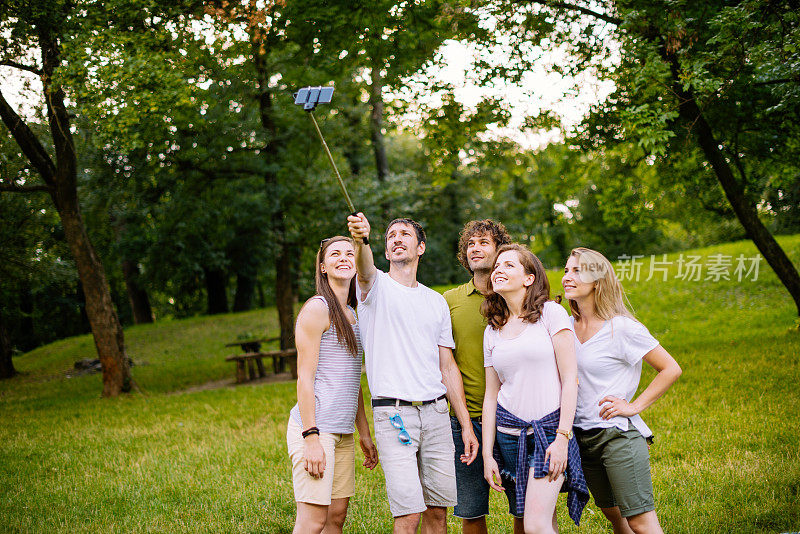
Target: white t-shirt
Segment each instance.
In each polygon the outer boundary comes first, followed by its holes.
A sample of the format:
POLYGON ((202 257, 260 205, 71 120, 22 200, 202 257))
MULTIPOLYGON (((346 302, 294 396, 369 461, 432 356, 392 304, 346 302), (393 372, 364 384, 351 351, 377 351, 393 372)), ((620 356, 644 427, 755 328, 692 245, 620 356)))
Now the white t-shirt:
MULTIPOLYGON (((565 329, 572 331, 572 324, 564 308, 551 300, 544 304, 541 317, 536 323, 525 323, 524 329, 518 336, 508 339, 503 338, 500 332, 487 325, 484 335, 484 366, 495 368, 501 383, 497 400, 500 405, 519 418, 528 421, 537 420, 559 408, 561 399, 561 382, 556 361, 552 338, 558 332, 565 329)), ((500 428, 504 433, 519 435, 520 429, 500 428)))
POLYGON ((361 289, 357 286, 359 302, 358 316, 365 356, 366 370, 370 391, 373 397, 397 398, 410 401, 434 400, 446 392, 439 365, 439 346, 454 348, 449 309, 444 297, 435 291, 421 284, 411 288, 394 281, 386 272, 378 270, 372 287, 363 301, 361 289))
POLYGON ((623 316, 617 316, 604 323, 600 330, 583 344, 575 337, 579 384, 576 412, 574 426, 583 429, 617 427, 624 431, 628 430, 630 422, 645 438, 653 434, 638 414, 630 418, 614 417, 605 421, 598 415, 601 408, 597 403, 608 394, 631 402, 636 392, 641 377, 642 357, 660 344, 644 325, 633 319, 623 316))

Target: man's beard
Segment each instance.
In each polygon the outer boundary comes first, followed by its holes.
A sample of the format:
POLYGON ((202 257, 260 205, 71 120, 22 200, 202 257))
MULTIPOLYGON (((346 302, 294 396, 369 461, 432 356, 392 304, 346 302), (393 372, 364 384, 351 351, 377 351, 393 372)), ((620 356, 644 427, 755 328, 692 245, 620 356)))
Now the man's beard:
POLYGON ((480 264, 475 268, 473 270, 473 275, 482 274, 480 275, 486 274, 487 276, 490 272, 491 274, 492 269, 490 265, 480 265, 480 264))
POLYGON ((400 259, 390 259, 390 264, 396 264, 405 266, 414 262, 415 258, 409 257, 408 256, 400 259))

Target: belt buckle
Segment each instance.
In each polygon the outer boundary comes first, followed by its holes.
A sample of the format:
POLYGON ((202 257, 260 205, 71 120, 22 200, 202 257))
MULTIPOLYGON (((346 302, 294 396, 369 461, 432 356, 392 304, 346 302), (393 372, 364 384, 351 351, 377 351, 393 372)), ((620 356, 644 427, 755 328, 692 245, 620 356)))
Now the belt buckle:
POLYGON ((411 401, 411 406, 422 406, 424 403, 424 401, 411 401))

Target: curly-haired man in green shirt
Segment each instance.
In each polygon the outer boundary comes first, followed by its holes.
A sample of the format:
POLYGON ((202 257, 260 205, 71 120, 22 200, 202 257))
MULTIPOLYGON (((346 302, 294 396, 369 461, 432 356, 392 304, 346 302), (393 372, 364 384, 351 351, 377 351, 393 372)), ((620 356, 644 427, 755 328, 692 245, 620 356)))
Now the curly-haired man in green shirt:
MULTIPOLYGON (((454 357, 461 371, 466 402, 476 437, 481 441, 481 416, 485 385, 485 375, 483 353, 483 334, 486 327, 486 319, 480 314, 480 306, 490 285, 489 279, 496 250, 500 246, 511 241, 509 234, 503 225, 490 219, 469 221, 460 233, 458 260, 473 276, 469 282, 443 293, 450 310, 455 346, 454 357)), ((489 510, 489 486, 484 478, 482 455, 480 450, 476 459, 471 465, 463 464, 456 453, 457 505, 454 510, 454 515, 463 519, 463 533, 468 534, 487 533, 485 517, 489 510)), ((451 428, 456 445, 462 443, 461 428, 457 418, 451 413, 451 428)), ((509 506, 515 505, 513 489, 509 494, 509 506)))

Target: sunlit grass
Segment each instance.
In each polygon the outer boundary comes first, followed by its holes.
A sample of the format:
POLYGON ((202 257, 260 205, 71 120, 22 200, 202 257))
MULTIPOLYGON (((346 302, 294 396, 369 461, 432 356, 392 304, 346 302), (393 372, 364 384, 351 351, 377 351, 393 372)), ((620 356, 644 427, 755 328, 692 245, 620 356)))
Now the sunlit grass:
MULTIPOLYGON (((277 330, 274 309, 133 327, 126 330, 126 339, 140 393, 117 399, 100 399, 99 375, 65 378, 75 359, 94 357, 93 341, 87 335, 60 341, 14 359, 23 376, 0 383, 0 532, 290 532, 294 510, 288 459, 285 449, 285 421, 295 398, 294 383, 287 382, 183 392, 187 387, 234 378, 234 366, 223 357, 233 351, 222 346, 244 332, 277 330)), ((657 435, 651 453, 658 512, 667 532, 800 532, 800 448, 798 436, 800 334, 794 304, 764 263, 758 281, 691 282, 676 280, 625 283, 638 316, 682 365, 685 373, 671 391, 643 415, 657 435)), ((391 524, 380 468, 370 472, 357 468, 357 496, 353 499, 346 528, 347 532, 390 532, 391 524)), ((561 532, 610 532, 596 507, 589 505, 580 529, 573 527, 560 504, 561 532)), ((494 495, 489 523, 491 532, 510 532, 504 496, 494 495)), ((743 242, 691 252, 699 255, 756 253, 751 243, 743 242)), ((796 264, 800 264, 800 235, 779 239, 796 264)), ((554 293, 560 293, 560 273, 550 273, 554 293)), ((450 518, 451 531, 460 531, 459 522, 450 518)), ((647 369, 643 383, 653 376, 647 369)))

